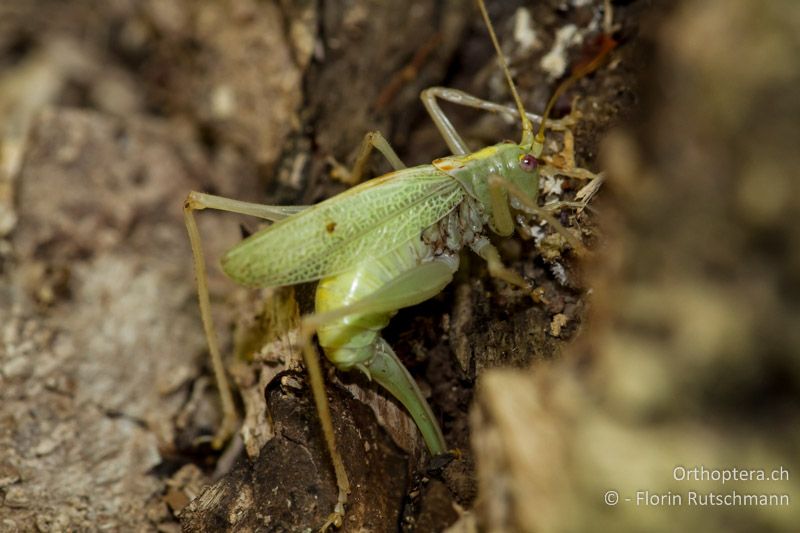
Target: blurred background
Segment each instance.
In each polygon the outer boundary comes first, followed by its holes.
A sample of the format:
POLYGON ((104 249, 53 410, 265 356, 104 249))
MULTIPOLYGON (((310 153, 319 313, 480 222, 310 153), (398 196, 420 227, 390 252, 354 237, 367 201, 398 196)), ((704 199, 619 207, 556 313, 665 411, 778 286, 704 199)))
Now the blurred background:
MULTIPOLYGON (((310 289, 243 291, 220 274, 217 258, 258 224, 226 214, 198 214, 208 261, 215 316, 244 420, 242 433, 221 453, 206 442, 219 423, 219 407, 196 302, 190 250, 182 218, 183 201, 191 189, 267 204, 311 204, 347 189, 336 169, 350 164, 364 132, 380 129, 408 165, 427 163, 447 150, 417 98, 423 87, 446 84, 504 104, 511 100, 483 23, 471 0, 415 0, 411 2, 280 0, 0 1, 0 531, 129 530, 145 531, 296 530, 319 527, 335 501, 335 483, 289 333, 300 312, 310 312, 310 289)), ((484 264, 465 253, 456 281, 432 301, 397 314, 385 335, 417 379, 460 458, 433 471, 403 410, 357 376, 328 375, 329 391, 353 486, 346 531, 795 531, 798 523, 800 419, 800 186, 797 179, 800 112, 800 6, 795 1, 541 0, 488 2, 489 11, 528 110, 540 112, 560 80, 594 53, 603 36, 617 44, 599 70, 577 82, 556 106, 558 115, 575 112, 571 135, 551 131, 546 148, 554 164, 575 164, 606 177, 590 208, 560 215, 594 252, 581 260, 553 236, 498 240, 505 262, 541 289, 539 302, 488 277, 484 264), (778 472, 778 479, 712 480, 733 469, 778 472)), ((472 148, 519 137, 518 122, 447 106, 472 148)), ((542 200, 574 200, 584 181, 558 175, 542 182, 542 200)), ((374 157, 373 176, 389 170, 374 157)))

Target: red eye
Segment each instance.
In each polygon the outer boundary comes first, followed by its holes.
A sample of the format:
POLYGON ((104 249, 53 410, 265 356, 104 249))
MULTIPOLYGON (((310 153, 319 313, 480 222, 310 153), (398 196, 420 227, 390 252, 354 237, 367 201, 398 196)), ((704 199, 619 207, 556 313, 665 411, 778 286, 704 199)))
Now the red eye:
POLYGON ((538 161, 532 154, 527 154, 520 159, 520 166, 522 170, 530 172, 536 169, 538 165, 538 161))

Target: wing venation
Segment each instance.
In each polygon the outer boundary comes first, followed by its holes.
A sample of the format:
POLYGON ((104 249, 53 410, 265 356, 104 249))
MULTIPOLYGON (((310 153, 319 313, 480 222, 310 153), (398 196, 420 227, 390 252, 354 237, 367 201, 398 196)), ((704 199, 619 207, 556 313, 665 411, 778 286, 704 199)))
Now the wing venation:
POLYGON ((428 165, 395 172, 364 183, 341 194, 276 223, 249 237, 223 256, 222 265, 227 275, 239 283, 250 286, 269 286, 288 285, 311 281, 342 272, 368 258, 378 256, 420 235, 421 231, 447 215, 464 197, 464 190, 454 179, 428 165))

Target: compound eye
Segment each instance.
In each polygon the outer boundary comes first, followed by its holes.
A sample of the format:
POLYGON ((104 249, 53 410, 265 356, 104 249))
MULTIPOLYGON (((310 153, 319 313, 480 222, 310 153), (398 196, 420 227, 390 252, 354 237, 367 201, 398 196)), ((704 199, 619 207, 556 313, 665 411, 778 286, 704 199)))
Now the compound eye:
POLYGON ((520 168, 525 171, 530 172, 534 171, 538 166, 539 162, 534 156, 530 154, 525 154, 520 160, 520 168))

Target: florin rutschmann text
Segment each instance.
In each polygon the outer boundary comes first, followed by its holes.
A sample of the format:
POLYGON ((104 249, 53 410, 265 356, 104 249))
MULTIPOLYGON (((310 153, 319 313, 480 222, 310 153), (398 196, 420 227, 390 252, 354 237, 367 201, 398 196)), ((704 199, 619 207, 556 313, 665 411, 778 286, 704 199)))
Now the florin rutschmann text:
POLYGON ((614 506, 624 501, 639 507, 678 507, 682 506, 701 507, 740 507, 763 506, 786 507, 791 503, 789 494, 781 491, 758 489, 752 482, 780 483, 789 481, 789 470, 782 466, 770 469, 730 467, 720 468, 710 468, 700 465, 691 466, 677 465, 672 470, 673 481, 690 484, 686 490, 655 490, 639 489, 626 494, 614 489, 606 491, 603 498, 606 505, 614 506), (730 488, 717 489, 707 488, 708 483, 714 483, 722 486, 731 482, 747 483, 746 488, 738 484, 736 489, 730 488), (695 485, 705 486, 700 488, 695 485))

